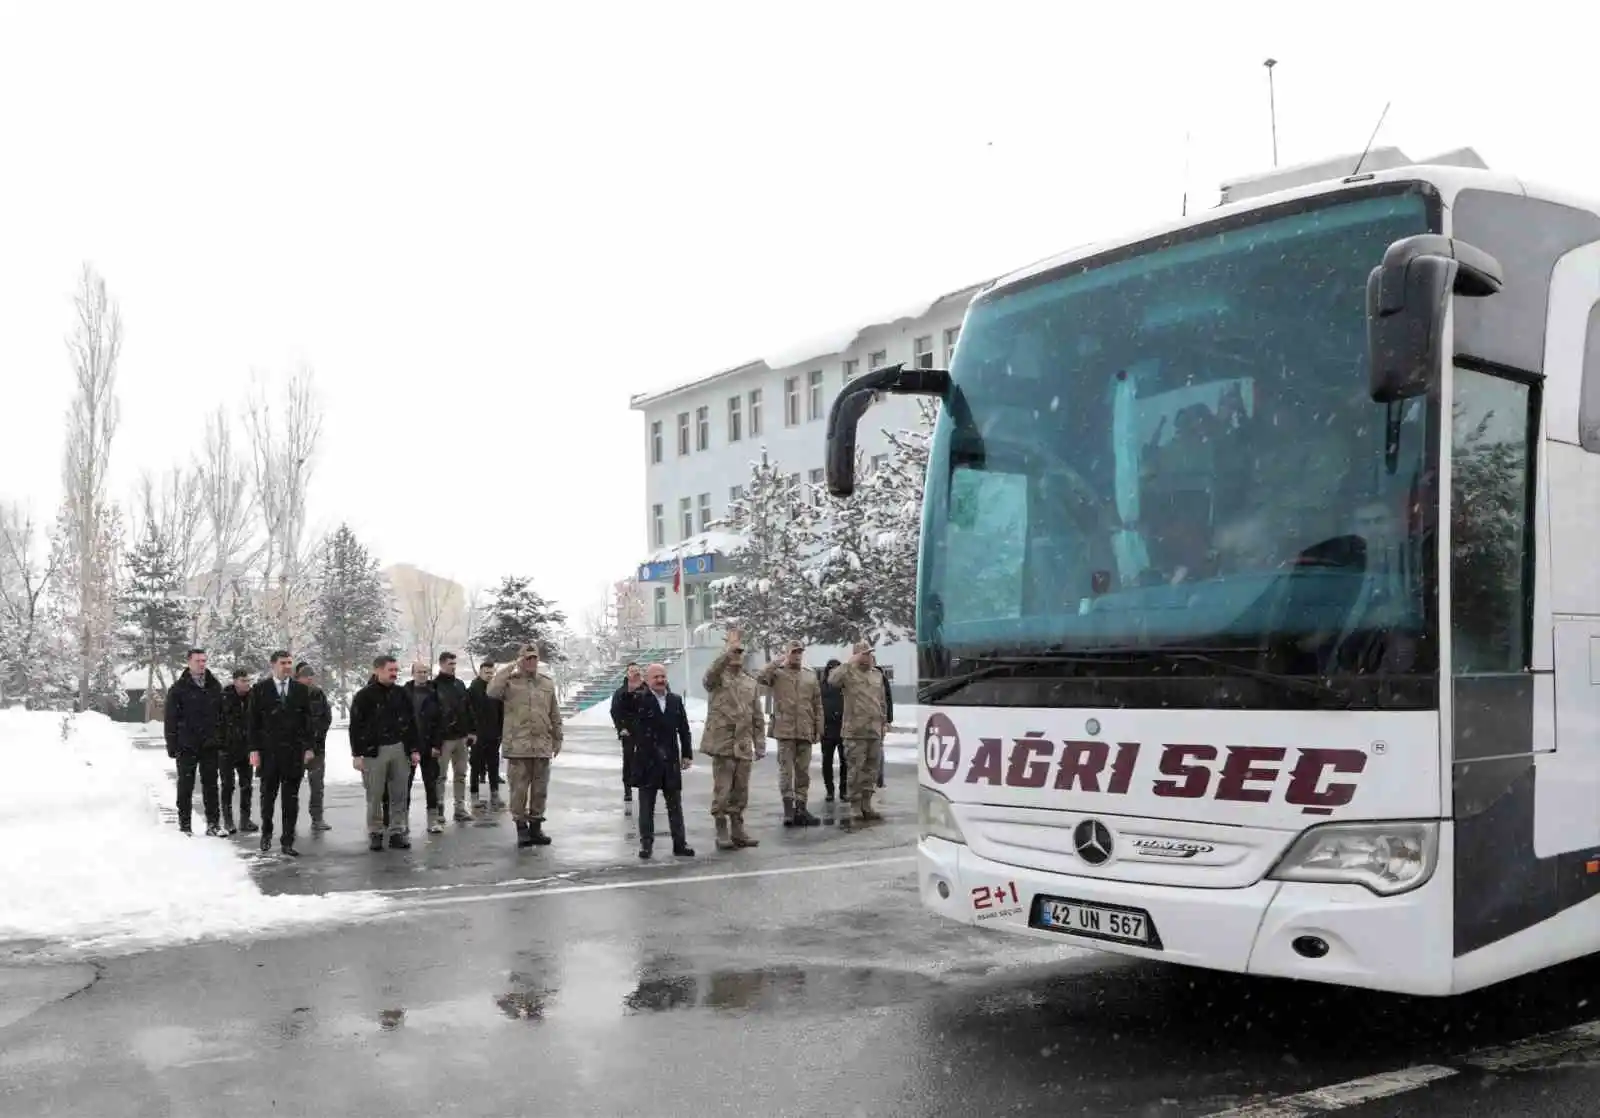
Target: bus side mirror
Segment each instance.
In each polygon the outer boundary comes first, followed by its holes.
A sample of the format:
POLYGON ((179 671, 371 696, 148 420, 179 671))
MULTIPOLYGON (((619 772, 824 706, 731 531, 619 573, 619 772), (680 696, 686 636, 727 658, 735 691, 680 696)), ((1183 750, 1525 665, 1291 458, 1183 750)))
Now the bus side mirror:
POLYGON ((910 368, 898 364, 870 371, 847 383, 832 405, 827 422, 825 461, 826 484, 831 495, 837 498, 848 498, 854 492, 857 431, 860 420, 879 393, 932 395, 942 399, 949 393, 951 381, 947 370, 910 368))
POLYGON ((1370 395, 1375 402, 1390 403, 1428 393, 1434 387, 1443 364, 1444 330, 1449 296, 1484 297, 1497 293, 1504 286, 1501 265, 1489 254, 1465 242, 1433 233, 1404 238, 1388 246, 1382 263, 1369 274, 1367 285, 1367 319, 1370 366, 1370 395))

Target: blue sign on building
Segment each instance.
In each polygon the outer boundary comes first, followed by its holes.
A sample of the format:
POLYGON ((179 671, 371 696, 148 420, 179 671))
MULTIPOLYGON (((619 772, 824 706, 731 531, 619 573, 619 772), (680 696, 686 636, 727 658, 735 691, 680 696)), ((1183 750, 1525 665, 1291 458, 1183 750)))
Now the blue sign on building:
MULTIPOLYGON (((638 581, 643 582, 672 581, 677 567, 676 559, 640 565, 638 572, 638 581)), ((684 557, 683 566, 685 577, 710 574, 714 572, 714 555, 709 553, 684 557)))

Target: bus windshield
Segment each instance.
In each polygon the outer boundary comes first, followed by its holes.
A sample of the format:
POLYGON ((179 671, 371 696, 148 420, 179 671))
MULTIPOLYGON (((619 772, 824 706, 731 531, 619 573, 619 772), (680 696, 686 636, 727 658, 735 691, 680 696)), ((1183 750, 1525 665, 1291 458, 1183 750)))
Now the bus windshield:
POLYGON ((1427 198, 1409 187, 1266 216, 1253 223, 1155 243, 1109 262, 1072 265, 979 298, 969 311, 930 452, 918 608, 924 667, 959 660, 1135 662, 1140 654, 1189 653, 1190 664, 1317 678, 1431 675, 1436 664, 1431 447, 1435 446, 1436 404, 1424 398, 1386 407, 1369 398, 1365 314, 1366 278, 1393 240, 1429 229, 1427 198))

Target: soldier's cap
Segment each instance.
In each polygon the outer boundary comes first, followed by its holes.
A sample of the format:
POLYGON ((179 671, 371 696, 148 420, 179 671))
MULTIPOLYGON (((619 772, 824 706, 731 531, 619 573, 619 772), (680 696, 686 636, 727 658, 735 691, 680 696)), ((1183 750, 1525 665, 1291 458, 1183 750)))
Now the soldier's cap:
POLYGON ((804 643, 798 640, 792 640, 787 645, 787 651, 793 652, 798 651, 804 651, 806 647, 804 643))
POLYGON ((538 646, 531 644, 520 646, 518 653, 519 658, 539 655, 538 646))
POLYGON ((863 653, 872 651, 872 647, 869 642, 863 641, 857 641, 853 646, 853 653, 863 653))

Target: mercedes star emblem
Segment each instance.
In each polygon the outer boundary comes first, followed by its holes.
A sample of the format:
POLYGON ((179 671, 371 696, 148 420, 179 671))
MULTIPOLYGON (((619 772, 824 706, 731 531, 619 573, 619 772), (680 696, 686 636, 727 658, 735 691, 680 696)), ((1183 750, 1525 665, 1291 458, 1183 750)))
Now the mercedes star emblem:
POLYGON ((1079 857, 1087 864, 1097 867, 1112 858, 1113 840, 1110 830, 1098 820, 1089 819, 1081 822, 1075 827, 1073 834, 1074 846, 1079 857))

